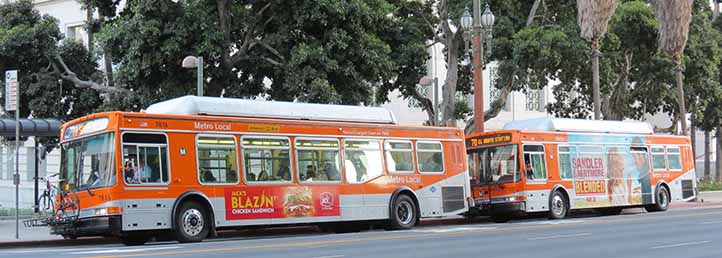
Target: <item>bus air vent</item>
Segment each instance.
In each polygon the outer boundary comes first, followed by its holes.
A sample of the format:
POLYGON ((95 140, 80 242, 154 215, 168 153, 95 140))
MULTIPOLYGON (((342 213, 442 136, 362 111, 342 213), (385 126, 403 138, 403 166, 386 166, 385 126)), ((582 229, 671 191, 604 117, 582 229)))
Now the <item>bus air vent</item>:
POLYGON ((456 186, 454 187, 441 187, 442 193, 443 210, 446 214, 446 212, 451 212, 459 210, 465 208, 464 188, 461 186, 456 186))

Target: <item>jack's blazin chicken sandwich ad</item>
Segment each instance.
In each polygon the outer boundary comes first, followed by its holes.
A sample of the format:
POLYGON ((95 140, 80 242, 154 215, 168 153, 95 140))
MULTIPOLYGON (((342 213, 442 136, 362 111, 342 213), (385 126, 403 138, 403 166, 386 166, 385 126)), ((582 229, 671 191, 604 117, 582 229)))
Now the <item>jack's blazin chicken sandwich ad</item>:
POLYGON ((321 186, 251 186, 247 187, 238 187, 226 188, 224 192, 227 220, 282 218, 307 217, 334 216, 340 216, 338 191, 335 187, 321 186))

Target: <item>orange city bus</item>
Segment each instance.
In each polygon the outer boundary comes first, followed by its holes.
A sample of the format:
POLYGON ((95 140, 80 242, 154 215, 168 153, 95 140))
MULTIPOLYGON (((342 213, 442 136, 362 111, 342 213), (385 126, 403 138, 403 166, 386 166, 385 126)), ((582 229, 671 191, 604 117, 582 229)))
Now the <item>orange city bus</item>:
POLYGON ((547 212, 552 219, 563 219, 570 210, 593 208, 605 214, 618 214, 625 207, 643 207, 649 211, 665 211, 670 201, 685 201, 694 199, 696 195, 694 160, 688 136, 655 135, 649 124, 637 122, 599 121, 543 118, 512 122, 506 125, 504 130, 487 132, 466 136, 466 144, 472 183, 472 195, 478 211, 489 214, 496 222, 504 222, 518 214, 547 212))
POLYGON ((382 108, 258 101, 236 99, 186 96, 151 105, 145 112, 104 112, 76 119, 63 125, 61 139, 61 182, 68 182, 61 186, 78 196, 80 209, 78 218, 62 223, 51 223, 51 232, 69 237, 96 235, 117 236, 126 244, 142 244, 153 236, 169 233, 181 242, 198 242, 224 228, 314 223, 331 230, 338 230, 373 222, 394 229, 410 229, 422 218, 450 216, 466 212, 472 203, 462 130, 455 128, 398 126, 392 113, 382 108))

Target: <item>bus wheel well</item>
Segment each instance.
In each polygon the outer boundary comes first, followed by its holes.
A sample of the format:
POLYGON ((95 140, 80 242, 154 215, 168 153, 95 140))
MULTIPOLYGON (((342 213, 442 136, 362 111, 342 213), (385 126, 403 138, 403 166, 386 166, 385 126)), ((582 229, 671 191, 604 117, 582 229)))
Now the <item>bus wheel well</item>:
POLYGON ((389 206, 389 216, 391 216, 394 202, 398 196, 405 195, 409 196, 413 201, 416 207, 416 212, 418 216, 416 216, 417 224, 420 220, 420 215, 421 217, 419 202, 416 196, 410 189, 405 188, 401 188, 396 190, 392 196, 389 206))
POLYGON ((210 217, 211 235, 215 235, 216 230, 215 220, 215 216, 214 211, 211 206, 207 199, 200 195, 191 193, 183 196, 177 200, 173 208, 172 213, 172 221, 173 229, 175 229, 177 225, 176 224, 176 215, 181 204, 188 202, 195 202, 201 205, 205 208, 208 213, 210 217))

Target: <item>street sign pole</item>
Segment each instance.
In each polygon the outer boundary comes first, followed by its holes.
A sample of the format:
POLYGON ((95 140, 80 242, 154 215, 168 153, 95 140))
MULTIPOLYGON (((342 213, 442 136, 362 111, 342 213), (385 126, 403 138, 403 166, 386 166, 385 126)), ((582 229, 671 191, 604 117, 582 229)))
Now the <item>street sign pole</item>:
POLYGON ((16 231, 15 238, 19 240, 19 185, 20 181, 19 170, 19 137, 20 133, 19 108, 19 101, 20 97, 18 91, 18 81, 17 70, 6 71, 6 97, 5 95, 6 105, 5 109, 8 111, 14 110, 16 119, 15 124, 15 172, 13 178, 13 182, 15 186, 15 208, 16 231))

